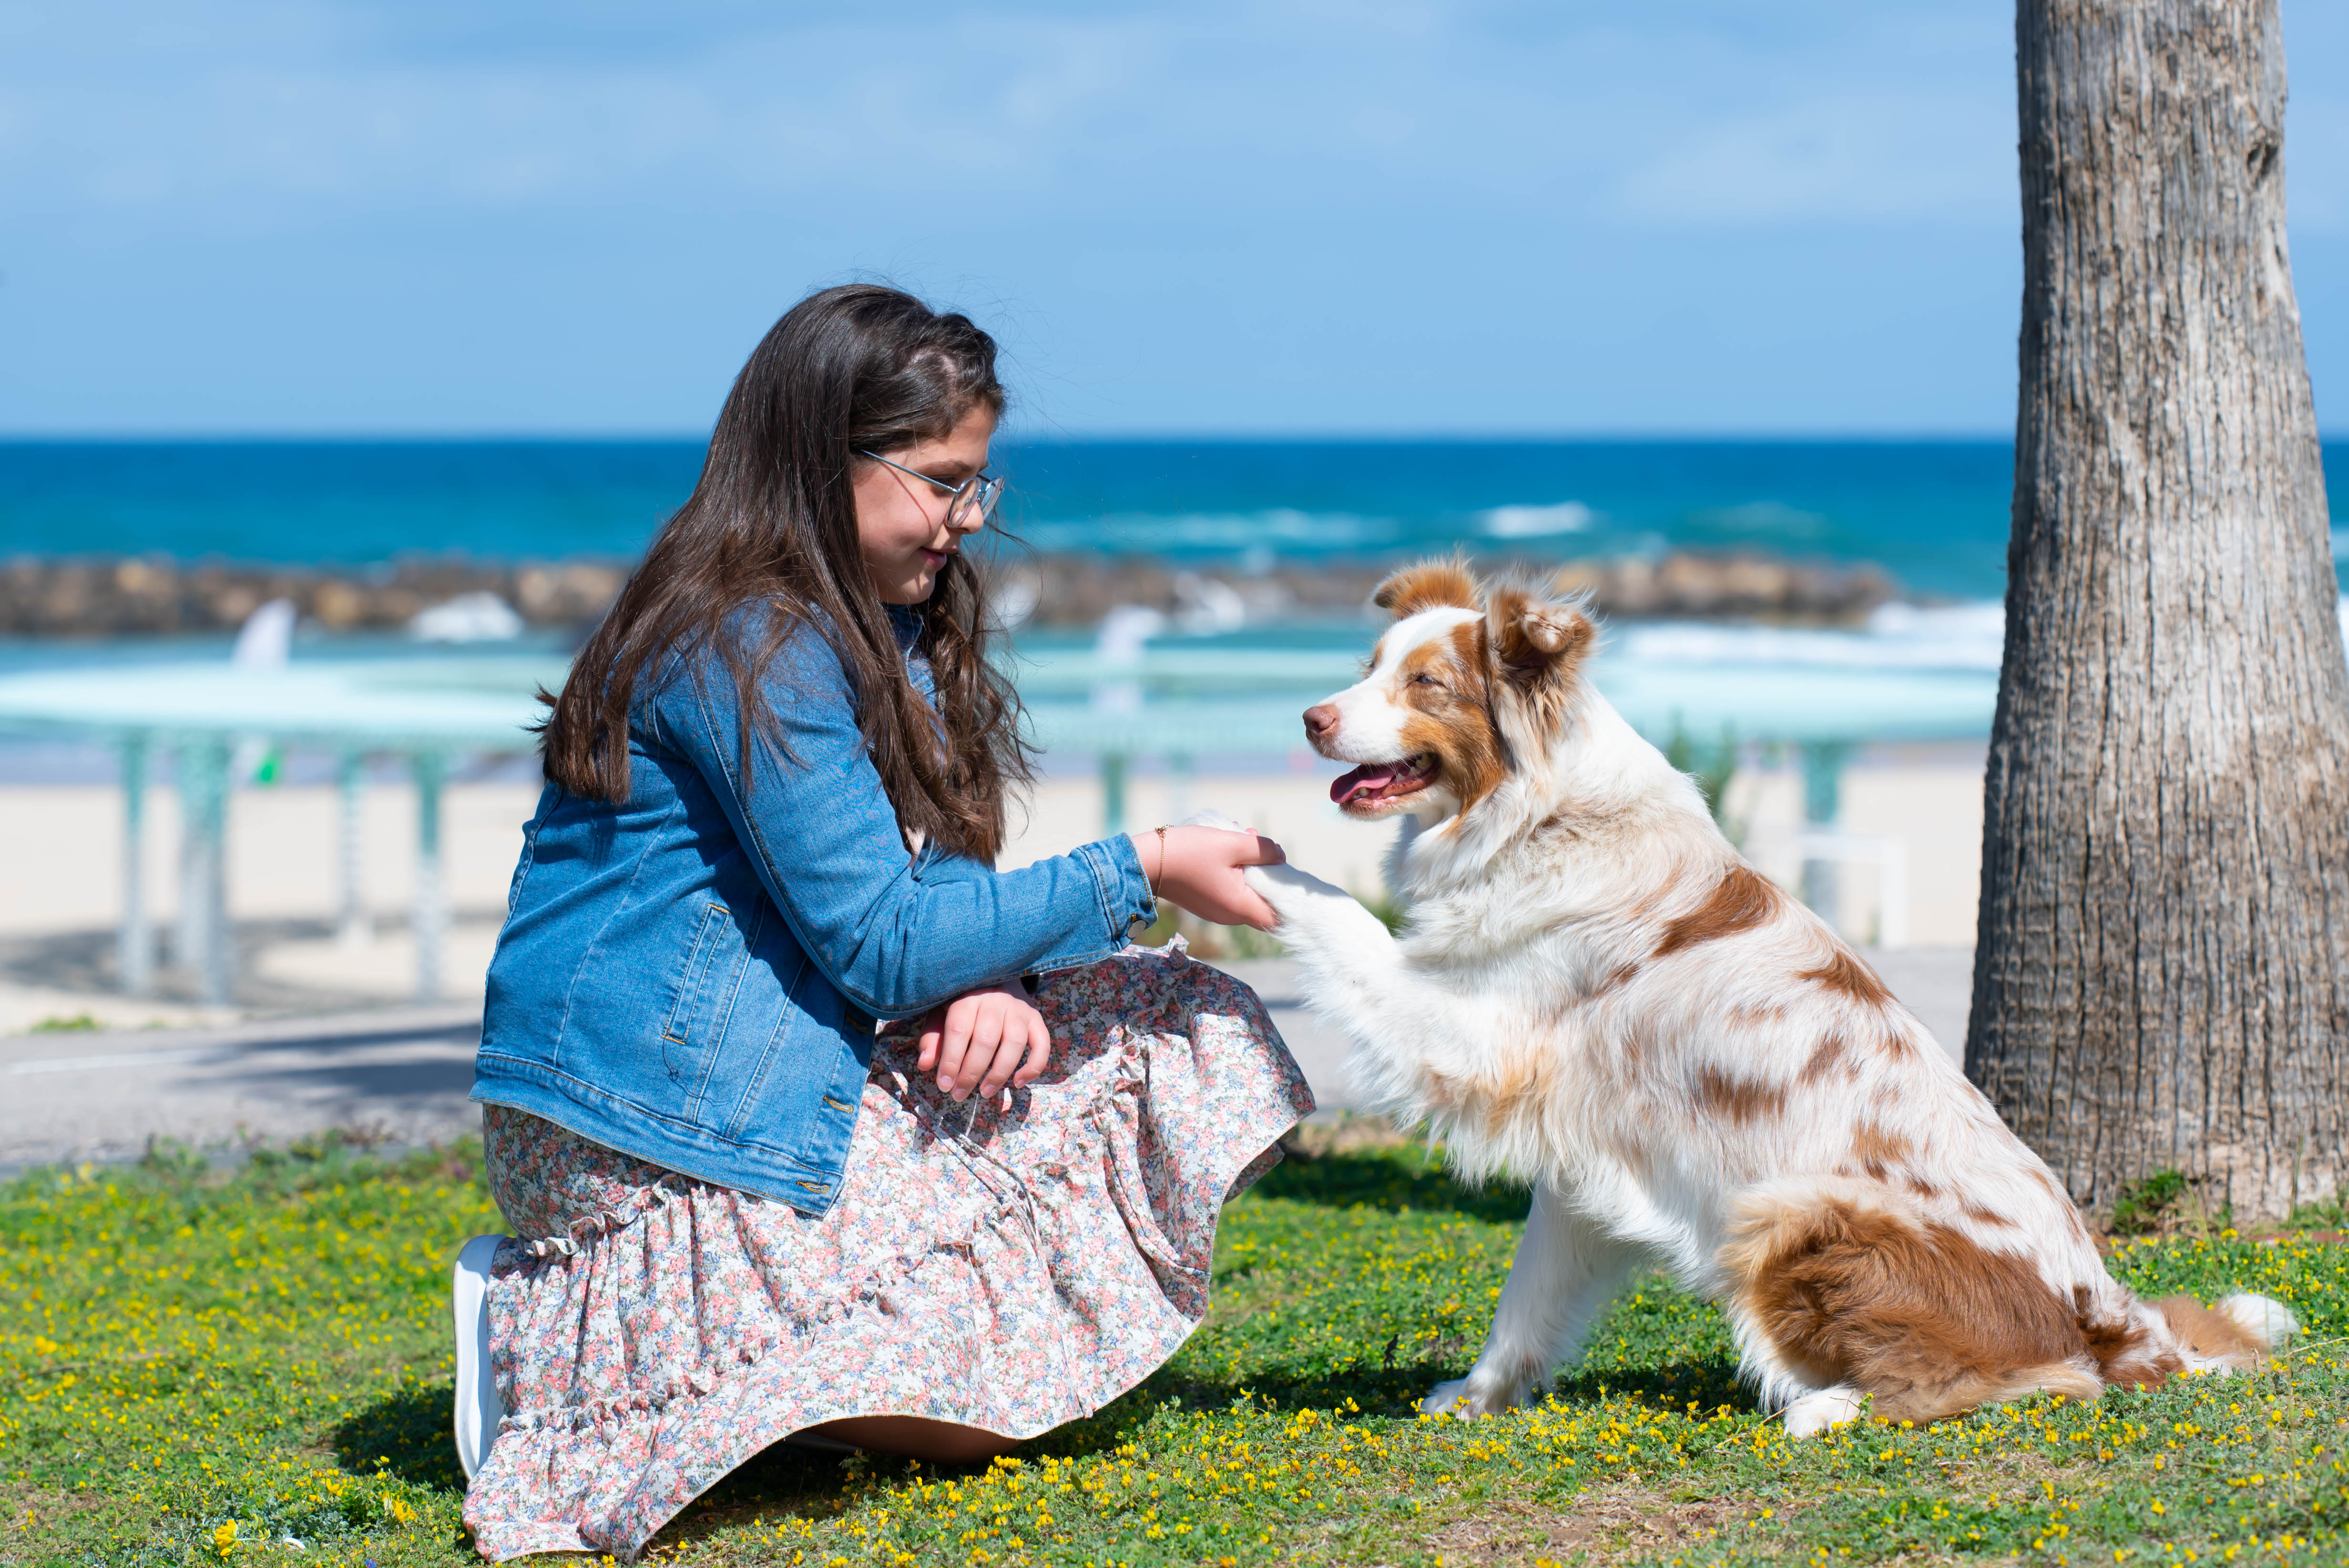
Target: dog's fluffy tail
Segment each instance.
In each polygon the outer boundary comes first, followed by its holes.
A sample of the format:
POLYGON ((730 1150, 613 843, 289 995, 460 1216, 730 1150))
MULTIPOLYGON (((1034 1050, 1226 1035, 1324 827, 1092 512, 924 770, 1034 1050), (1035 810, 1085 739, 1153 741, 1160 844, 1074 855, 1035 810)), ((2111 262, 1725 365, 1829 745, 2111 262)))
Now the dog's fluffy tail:
POLYGON ((2197 1370, 2241 1370, 2256 1368, 2301 1329, 2296 1317, 2283 1303, 2259 1295, 2240 1293, 2226 1297, 2211 1308, 2189 1296, 2171 1296, 2156 1305, 2175 1338, 2186 1367, 2197 1370))

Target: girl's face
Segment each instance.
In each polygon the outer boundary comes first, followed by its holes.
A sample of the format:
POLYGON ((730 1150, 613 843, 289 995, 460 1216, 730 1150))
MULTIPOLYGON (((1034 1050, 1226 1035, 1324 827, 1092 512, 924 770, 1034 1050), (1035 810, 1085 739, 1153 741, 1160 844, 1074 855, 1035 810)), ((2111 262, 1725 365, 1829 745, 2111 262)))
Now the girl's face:
MULTIPOLYGON (((945 489, 868 459, 860 462, 852 483, 861 551, 874 590, 884 603, 909 604, 926 602, 945 562, 958 552, 964 540, 985 523, 974 511, 966 527, 950 527, 946 519, 955 498, 945 489)), ((972 409, 947 436, 880 453, 893 462, 950 486, 963 484, 985 469, 996 418, 984 406, 972 409)))

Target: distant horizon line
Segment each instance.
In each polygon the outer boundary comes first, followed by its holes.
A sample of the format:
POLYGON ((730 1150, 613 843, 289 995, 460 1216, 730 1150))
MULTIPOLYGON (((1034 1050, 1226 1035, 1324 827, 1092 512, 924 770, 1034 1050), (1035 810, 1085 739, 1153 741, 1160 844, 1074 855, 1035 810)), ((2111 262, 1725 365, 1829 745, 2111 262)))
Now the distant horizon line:
MULTIPOLYGON (((1002 438, 1008 446, 1154 445, 1954 445, 2013 444, 2013 431, 1922 428, 1899 431, 1648 429, 1534 431, 1392 430, 1265 432, 1153 430, 1095 430, 1046 434, 1012 431, 1002 438)), ((170 432, 0 431, 0 447, 284 446, 704 445, 708 433, 592 429, 565 431, 335 431, 170 432)), ((2349 428, 2318 431, 2321 445, 2349 442, 2349 428)))
MULTIPOLYGON (((1437 444, 1658 443, 1707 441, 1755 444, 1836 443, 1861 444, 2012 442, 2012 431, 1921 428, 1903 431, 1628 428, 1545 431, 1398 430, 1241 431, 1145 429, 998 433, 1013 445, 1389 443, 1437 444)), ((191 445, 659 444, 706 444, 708 432, 584 429, 492 431, 188 431, 182 432, 0 431, 0 446, 191 445)))

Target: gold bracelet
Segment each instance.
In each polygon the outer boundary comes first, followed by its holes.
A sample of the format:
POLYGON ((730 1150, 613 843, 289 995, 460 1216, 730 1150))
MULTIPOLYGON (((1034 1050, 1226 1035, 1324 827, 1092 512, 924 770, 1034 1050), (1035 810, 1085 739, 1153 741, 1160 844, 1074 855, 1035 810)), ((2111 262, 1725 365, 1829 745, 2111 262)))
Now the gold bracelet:
POLYGON ((1155 830, 1159 850, 1158 871, 1155 878, 1151 880, 1149 890, 1154 901, 1159 897, 1158 888, 1163 879, 1166 851, 1166 841, 1167 826, 1162 824, 1155 830))

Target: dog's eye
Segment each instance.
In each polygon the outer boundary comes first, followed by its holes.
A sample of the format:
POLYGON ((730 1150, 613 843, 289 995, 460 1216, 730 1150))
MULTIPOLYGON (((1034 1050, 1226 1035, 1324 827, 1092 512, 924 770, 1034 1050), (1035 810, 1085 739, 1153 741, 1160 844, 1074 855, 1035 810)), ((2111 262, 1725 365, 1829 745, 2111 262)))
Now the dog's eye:
POLYGON ((1420 674, 1415 676, 1413 685, 1425 685, 1437 687, 1439 689, 1445 689, 1443 683, 1433 676, 1425 674, 1420 674))

